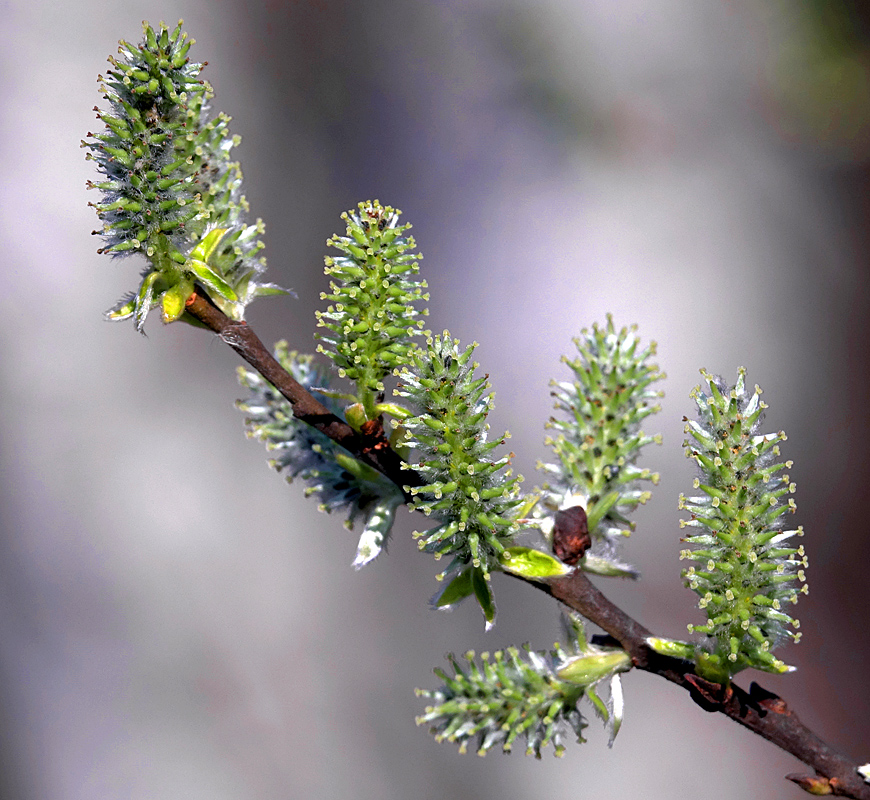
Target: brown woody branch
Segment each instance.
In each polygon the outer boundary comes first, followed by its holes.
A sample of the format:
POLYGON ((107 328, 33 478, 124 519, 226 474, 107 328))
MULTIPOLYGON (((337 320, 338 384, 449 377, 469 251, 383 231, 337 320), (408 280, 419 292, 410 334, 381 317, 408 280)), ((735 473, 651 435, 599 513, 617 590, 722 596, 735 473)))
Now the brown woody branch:
POLYGON ((685 660, 660 654, 651 648, 647 642, 650 632, 616 606, 594 586, 584 572, 576 570, 567 576, 537 586, 600 627, 616 640, 628 652, 637 668, 657 674, 687 690, 694 701, 706 711, 723 713, 738 723, 793 755, 815 771, 815 775, 790 775, 786 777, 813 794, 828 794, 870 800, 870 787, 857 772, 857 764, 830 746, 803 724, 783 699, 752 682, 748 692, 732 683, 726 687, 708 682, 694 673, 694 664, 685 660))
MULTIPOLYGON (((401 488, 421 485, 421 479, 414 471, 402 468, 403 460, 389 447, 382 425, 364 426, 364 430, 359 434, 320 403, 282 367, 246 322, 233 320, 227 316, 202 294, 195 292, 187 301, 186 312, 215 333, 253 367, 287 399, 293 410, 294 416, 320 431, 340 445, 361 461, 372 466, 401 488)), ((406 502, 411 496, 405 493, 406 502)))
MULTIPOLYGON (((617 607, 591 583, 584 572, 576 570, 564 577, 533 584, 598 626, 617 641, 631 655, 634 667, 654 673, 686 689, 694 701, 706 711, 720 712, 794 756, 815 771, 815 775, 790 775, 786 777, 812 794, 826 794, 870 800, 870 787, 857 772, 857 764, 832 748, 802 723, 784 700, 752 682, 748 692, 733 684, 727 687, 707 681, 694 673, 694 666, 691 662, 658 653, 646 642, 652 633, 617 607)), ((295 416, 324 433, 362 461, 372 466, 400 487, 422 485, 422 480, 414 470, 403 469, 400 457, 387 445, 382 426, 370 426, 359 434, 321 404, 278 363, 246 322, 231 320, 201 294, 195 292, 188 301, 187 312, 217 334, 281 393, 290 402, 295 416)))

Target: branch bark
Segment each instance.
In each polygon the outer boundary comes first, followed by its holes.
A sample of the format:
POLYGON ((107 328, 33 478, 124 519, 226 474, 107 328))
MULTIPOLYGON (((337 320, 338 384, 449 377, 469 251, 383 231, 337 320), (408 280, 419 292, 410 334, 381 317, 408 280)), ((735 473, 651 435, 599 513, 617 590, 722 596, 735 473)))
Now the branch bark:
POLYGON ((828 794, 870 800, 870 787, 856 771, 859 765, 826 743, 803 723, 783 699, 753 682, 748 692, 733 683, 727 687, 711 683, 696 675, 691 662, 658 653, 646 643, 651 632, 616 606, 594 586, 584 572, 576 570, 567 576, 535 585, 600 627, 617 641, 628 652, 637 668, 656 674, 686 689, 694 701, 706 711, 723 713, 736 722, 793 755, 815 771, 815 775, 791 775, 785 776, 812 794, 828 794))
POLYGON ((356 458, 381 472, 402 490, 407 502, 412 498, 403 487, 421 485, 422 480, 416 472, 403 468, 403 461, 388 445, 382 426, 369 426, 364 433, 358 434, 345 422, 337 417, 318 401, 282 367, 246 322, 233 320, 227 316, 202 294, 194 292, 186 302, 186 312, 215 333, 278 390, 291 404, 294 416, 320 431, 343 447, 356 458))
MULTIPOLYGON (((656 652, 647 642, 652 633, 616 606, 592 584, 584 572, 579 569, 564 577, 541 584, 514 576, 542 590, 598 626, 619 642, 631 657, 635 667, 658 675, 686 689, 697 704, 707 711, 721 713, 793 755, 815 771, 814 775, 790 775, 786 777, 812 794, 825 794, 870 800, 870 787, 857 772, 858 764, 834 749, 803 724, 783 700, 754 682, 747 691, 733 684, 726 687, 711 683, 696 675, 691 662, 656 652)), ((403 487, 422 485, 422 479, 414 470, 403 469, 400 457, 388 446, 381 426, 372 426, 360 435, 322 405, 278 363, 247 323, 230 319, 200 293, 193 293, 187 303, 187 313, 214 332, 279 391, 291 405, 295 416, 330 437, 357 458, 378 470, 403 490, 407 501, 410 497, 403 487)))

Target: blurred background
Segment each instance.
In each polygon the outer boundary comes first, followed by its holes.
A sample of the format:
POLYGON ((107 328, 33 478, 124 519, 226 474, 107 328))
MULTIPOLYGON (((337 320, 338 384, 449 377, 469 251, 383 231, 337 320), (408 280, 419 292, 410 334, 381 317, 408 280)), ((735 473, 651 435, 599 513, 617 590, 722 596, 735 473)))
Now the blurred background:
POLYGON ((641 583, 599 582, 615 601, 660 635, 680 637, 701 612, 680 579, 678 493, 690 490, 694 471, 680 444, 700 366, 734 380, 739 365, 766 391, 768 430, 785 429, 810 560, 810 594, 797 608, 805 638, 781 654, 799 670, 784 677, 741 675, 783 695, 817 733, 855 759, 870 761, 866 499, 868 480, 868 211, 870 204, 870 17, 865 4, 840 0, 618 0, 188 2, 57 3, 0 1, 2 101, 0 225, 3 247, 0 397, 0 797, 22 799, 271 798, 618 797, 794 798, 801 795, 781 777, 803 765, 718 715, 705 715, 684 692, 646 673, 626 676, 626 721, 612 751, 595 719, 586 745, 571 745, 564 759, 461 755, 413 724, 423 705, 412 689, 434 686, 445 653, 520 644, 548 648, 559 635, 557 607, 544 595, 512 581, 495 579, 500 621, 489 635, 471 603, 448 615, 428 611, 438 565, 417 553, 409 533, 422 522, 403 512, 389 553, 358 573, 350 568, 357 539, 267 468, 264 448, 243 436, 234 354, 208 333, 150 318, 145 339, 129 323, 110 325, 100 315, 137 282, 139 264, 100 257, 85 181, 94 175, 78 143, 96 125, 97 78, 120 37, 139 42, 142 21, 184 21, 216 92, 214 108, 233 115, 252 214, 267 221, 268 279, 295 289, 299 299, 263 299, 247 315, 267 345, 281 337, 310 351, 327 238, 341 227, 339 213, 370 197, 399 207, 414 226, 432 293, 430 327, 481 343, 476 355, 497 391, 493 430, 510 429, 516 465, 533 487, 551 403, 547 381, 568 375, 558 357, 572 352, 571 337, 610 311, 619 325, 638 323, 642 338, 657 340, 667 395, 648 428, 665 436, 643 461, 663 476, 623 553, 644 572, 641 583))

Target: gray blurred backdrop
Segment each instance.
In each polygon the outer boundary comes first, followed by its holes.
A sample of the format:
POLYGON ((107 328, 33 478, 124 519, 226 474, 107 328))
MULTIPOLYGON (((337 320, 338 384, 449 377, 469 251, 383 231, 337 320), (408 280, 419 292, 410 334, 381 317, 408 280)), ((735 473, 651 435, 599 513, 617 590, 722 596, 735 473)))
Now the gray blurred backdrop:
POLYGON ((870 86, 867 14, 858 3, 760 0, 562 0, 210 2, 7 2, 0 3, 2 83, 2 286, 0 633, 0 796, 15 800, 325 798, 391 799, 570 797, 794 798, 801 795, 781 777, 802 765, 723 718, 705 714, 681 691, 646 673, 626 677, 626 724, 611 751, 594 719, 588 745, 570 747, 564 759, 461 755, 415 726, 415 686, 433 686, 445 652, 529 642, 547 648, 559 635, 557 609, 542 593, 496 578, 499 623, 489 635, 472 604, 446 616, 426 610, 438 567, 409 541, 417 521, 403 512, 389 553, 359 573, 350 568, 357 539, 267 468, 264 448, 243 436, 233 353, 208 333, 150 319, 146 338, 100 317, 137 280, 139 264, 100 257, 85 181, 94 175, 78 143, 96 125, 97 79, 119 38, 140 40, 140 22, 184 19, 216 92, 214 108, 232 114, 253 215, 266 219, 270 279, 297 290, 298 299, 265 299, 250 307, 248 318, 268 344, 282 337, 310 351, 327 237, 340 228, 339 213, 370 197, 397 206, 414 225, 432 295, 430 326, 481 343, 477 355, 496 388, 495 430, 511 429, 517 467, 534 486, 550 404, 547 381, 567 374, 558 360, 579 330, 608 313, 658 342, 667 395, 650 429, 663 431, 665 443, 644 458, 663 478, 624 553, 644 571, 641 583, 607 583, 605 588, 624 608, 661 635, 680 637, 700 613, 680 579, 677 495, 690 490, 694 467, 682 455, 682 422, 700 366, 733 379, 742 364, 766 392, 769 430, 785 429, 810 560, 810 594, 798 607, 804 642, 783 652, 797 673, 759 681, 787 698, 805 721, 852 757, 870 762, 867 617, 868 281, 870 86))

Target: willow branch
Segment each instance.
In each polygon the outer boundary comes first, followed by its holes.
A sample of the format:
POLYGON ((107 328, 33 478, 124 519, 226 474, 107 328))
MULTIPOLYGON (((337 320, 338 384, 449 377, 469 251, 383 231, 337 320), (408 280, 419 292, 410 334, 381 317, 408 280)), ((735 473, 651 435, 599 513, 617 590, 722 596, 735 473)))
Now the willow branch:
MULTIPOLYGON (((831 747, 802 723, 784 700, 753 682, 747 691, 733 684, 727 686, 711 683, 696 675, 692 662, 658 653, 649 644, 650 631, 617 607, 591 583, 583 570, 576 569, 567 576, 542 583, 523 580, 542 590, 601 628, 629 653, 635 667, 658 675, 686 689, 694 701, 706 711, 721 713, 796 757, 815 771, 815 775, 790 775, 786 777, 809 792, 870 800, 870 787, 857 772, 857 764, 831 747)), ((319 430, 361 460, 377 469, 399 487, 422 485, 416 471, 402 468, 402 460, 386 443, 382 427, 362 436, 323 406, 278 363, 247 323, 230 319, 199 293, 194 293, 187 302, 187 312, 206 327, 213 331, 279 391, 291 404, 294 416, 319 430)))
POLYGON ((736 722, 793 755, 815 771, 816 775, 788 775, 788 779, 814 794, 828 794, 870 800, 870 787, 856 771, 859 765, 830 746, 799 720, 784 700, 755 683, 751 684, 748 692, 732 683, 726 687, 708 682, 696 675, 692 662, 658 653, 647 643, 650 632, 616 606, 593 585, 585 573, 578 569, 563 578, 553 579, 547 584, 533 584, 603 629, 628 652, 637 668, 659 675, 687 690, 694 701, 706 711, 723 713, 736 722))
MULTIPOLYGON (((186 302, 186 312, 214 332, 279 391, 291 405, 294 416, 315 428, 340 445, 358 459, 378 470, 400 488, 421 485, 421 478, 413 471, 403 467, 402 459, 389 447, 382 426, 367 429, 367 435, 359 434, 317 400, 284 369, 245 321, 232 320, 200 293, 194 292, 186 302)), ((410 495, 405 493, 406 500, 410 500, 410 495)))

